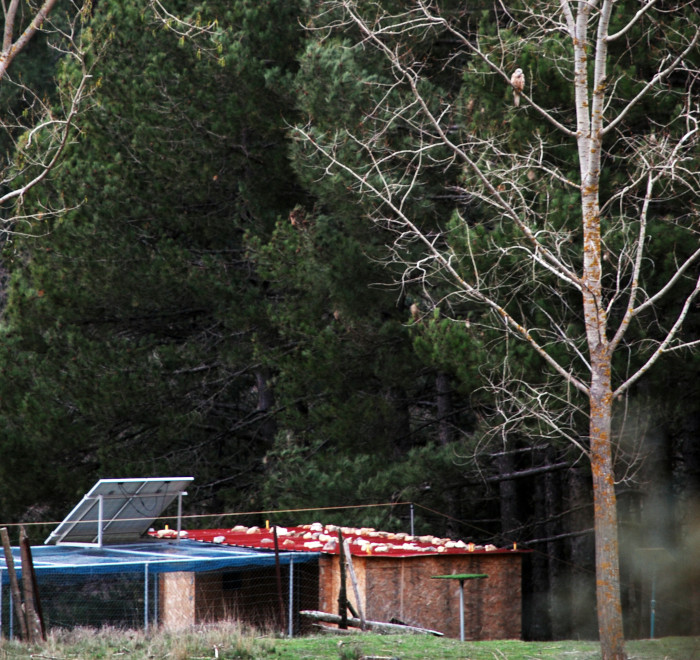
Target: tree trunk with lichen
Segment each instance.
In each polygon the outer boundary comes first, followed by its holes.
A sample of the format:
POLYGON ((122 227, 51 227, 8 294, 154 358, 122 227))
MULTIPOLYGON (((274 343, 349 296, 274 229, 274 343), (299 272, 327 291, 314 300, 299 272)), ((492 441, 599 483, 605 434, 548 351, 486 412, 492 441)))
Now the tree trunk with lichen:
MULTIPOLYGON (((583 304, 590 361, 591 379, 589 393, 589 452, 593 482, 596 571, 596 592, 599 633, 603 660, 622 660, 626 659, 621 605, 618 548, 617 509, 613 460, 611 446, 612 407, 611 360, 607 334, 607 321, 601 288, 601 247, 598 195, 597 157, 591 157, 588 161, 590 169, 584 177, 582 204, 584 219, 584 255, 583 304)), ((591 156, 599 152, 599 140, 584 140, 591 156)))
POLYGON ((593 377, 590 400, 590 456, 593 482, 596 571, 596 593, 599 631, 602 657, 606 660, 623 660, 627 657, 624 648, 624 639, 620 593, 620 577, 619 572, 617 510, 613 461, 611 447, 611 410, 610 365, 606 359, 592 365, 593 377))
POLYGON ((596 593, 599 634, 602 660, 622 660, 626 659, 620 593, 617 516, 613 458, 611 448, 612 407, 611 362, 612 348, 608 340, 607 306, 603 296, 600 200, 600 178, 604 120, 608 25, 613 3, 607 2, 601 7, 594 52, 595 58, 592 81, 589 77, 588 63, 591 47, 588 37, 590 6, 582 6, 572 27, 575 59, 574 72, 577 124, 577 141, 581 182, 581 208, 583 235, 583 271, 581 280, 585 329, 590 362, 589 411, 589 453, 593 480, 596 568, 596 593))
POLYGON ((588 185, 589 195, 583 195, 584 223, 584 288, 583 301, 591 366, 591 380, 589 392, 589 453, 593 482, 596 571, 596 594, 599 632, 602 660, 622 660, 626 659, 621 605, 618 548, 617 509, 611 440, 612 412, 611 359, 606 335, 607 327, 605 309, 601 299, 600 226, 597 198, 597 180, 593 176, 588 185))

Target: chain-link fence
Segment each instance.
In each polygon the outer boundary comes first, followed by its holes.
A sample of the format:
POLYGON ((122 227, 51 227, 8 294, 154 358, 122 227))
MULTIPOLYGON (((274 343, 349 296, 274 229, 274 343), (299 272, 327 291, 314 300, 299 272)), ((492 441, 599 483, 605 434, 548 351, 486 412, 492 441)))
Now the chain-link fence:
MULTIPOLYGON (((48 571, 36 570, 38 603, 46 629, 58 628, 91 627, 146 628, 158 626, 174 630, 207 622, 233 619, 292 636, 301 633, 305 623, 300 620, 299 611, 306 609, 316 609, 318 605, 318 566, 316 561, 292 561, 282 565, 235 567, 212 570, 164 571, 144 563, 137 571, 132 567, 126 572, 74 572, 68 567, 63 572, 54 568, 48 571)), ((0 570, 0 635, 11 638, 21 635, 7 573, 0 570)))

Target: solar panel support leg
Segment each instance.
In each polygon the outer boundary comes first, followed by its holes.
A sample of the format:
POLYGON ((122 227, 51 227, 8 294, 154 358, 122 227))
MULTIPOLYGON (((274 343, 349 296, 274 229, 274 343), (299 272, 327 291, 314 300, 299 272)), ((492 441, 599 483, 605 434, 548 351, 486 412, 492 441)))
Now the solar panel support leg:
POLYGON ((182 524, 182 498, 184 493, 181 490, 178 494, 178 502, 177 525, 177 543, 179 543, 181 534, 182 524))
POLYGON ((103 495, 99 494, 98 497, 98 522, 97 539, 98 547, 102 548, 103 542, 103 537, 104 515, 104 500, 103 495))

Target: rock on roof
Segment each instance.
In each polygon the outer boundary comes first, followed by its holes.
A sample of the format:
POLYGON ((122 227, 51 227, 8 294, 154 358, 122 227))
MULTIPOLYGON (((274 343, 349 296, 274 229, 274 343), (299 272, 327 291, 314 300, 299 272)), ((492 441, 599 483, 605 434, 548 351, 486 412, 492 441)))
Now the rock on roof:
MULTIPOLYGON (((486 552, 512 552, 517 549, 500 549, 493 545, 482 545, 428 535, 416 536, 401 532, 396 533, 380 531, 370 528, 343 527, 315 523, 307 525, 288 527, 275 527, 279 550, 305 551, 339 554, 339 531, 344 540, 348 540, 351 554, 357 556, 418 556, 426 554, 462 554, 486 552)), ((273 528, 249 527, 238 525, 229 529, 188 530, 180 532, 181 536, 196 541, 251 548, 274 549, 274 537, 273 528)), ((175 530, 164 529, 151 535, 162 538, 172 538, 178 534, 175 530)))

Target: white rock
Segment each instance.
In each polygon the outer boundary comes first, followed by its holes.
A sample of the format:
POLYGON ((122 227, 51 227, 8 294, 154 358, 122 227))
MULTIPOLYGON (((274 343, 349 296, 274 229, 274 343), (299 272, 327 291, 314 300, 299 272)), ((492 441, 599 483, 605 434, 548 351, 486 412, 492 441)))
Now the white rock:
POLYGON ((323 547, 323 544, 318 541, 308 541, 304 543, 305 547, 311 550, 319 549, 323 547))

